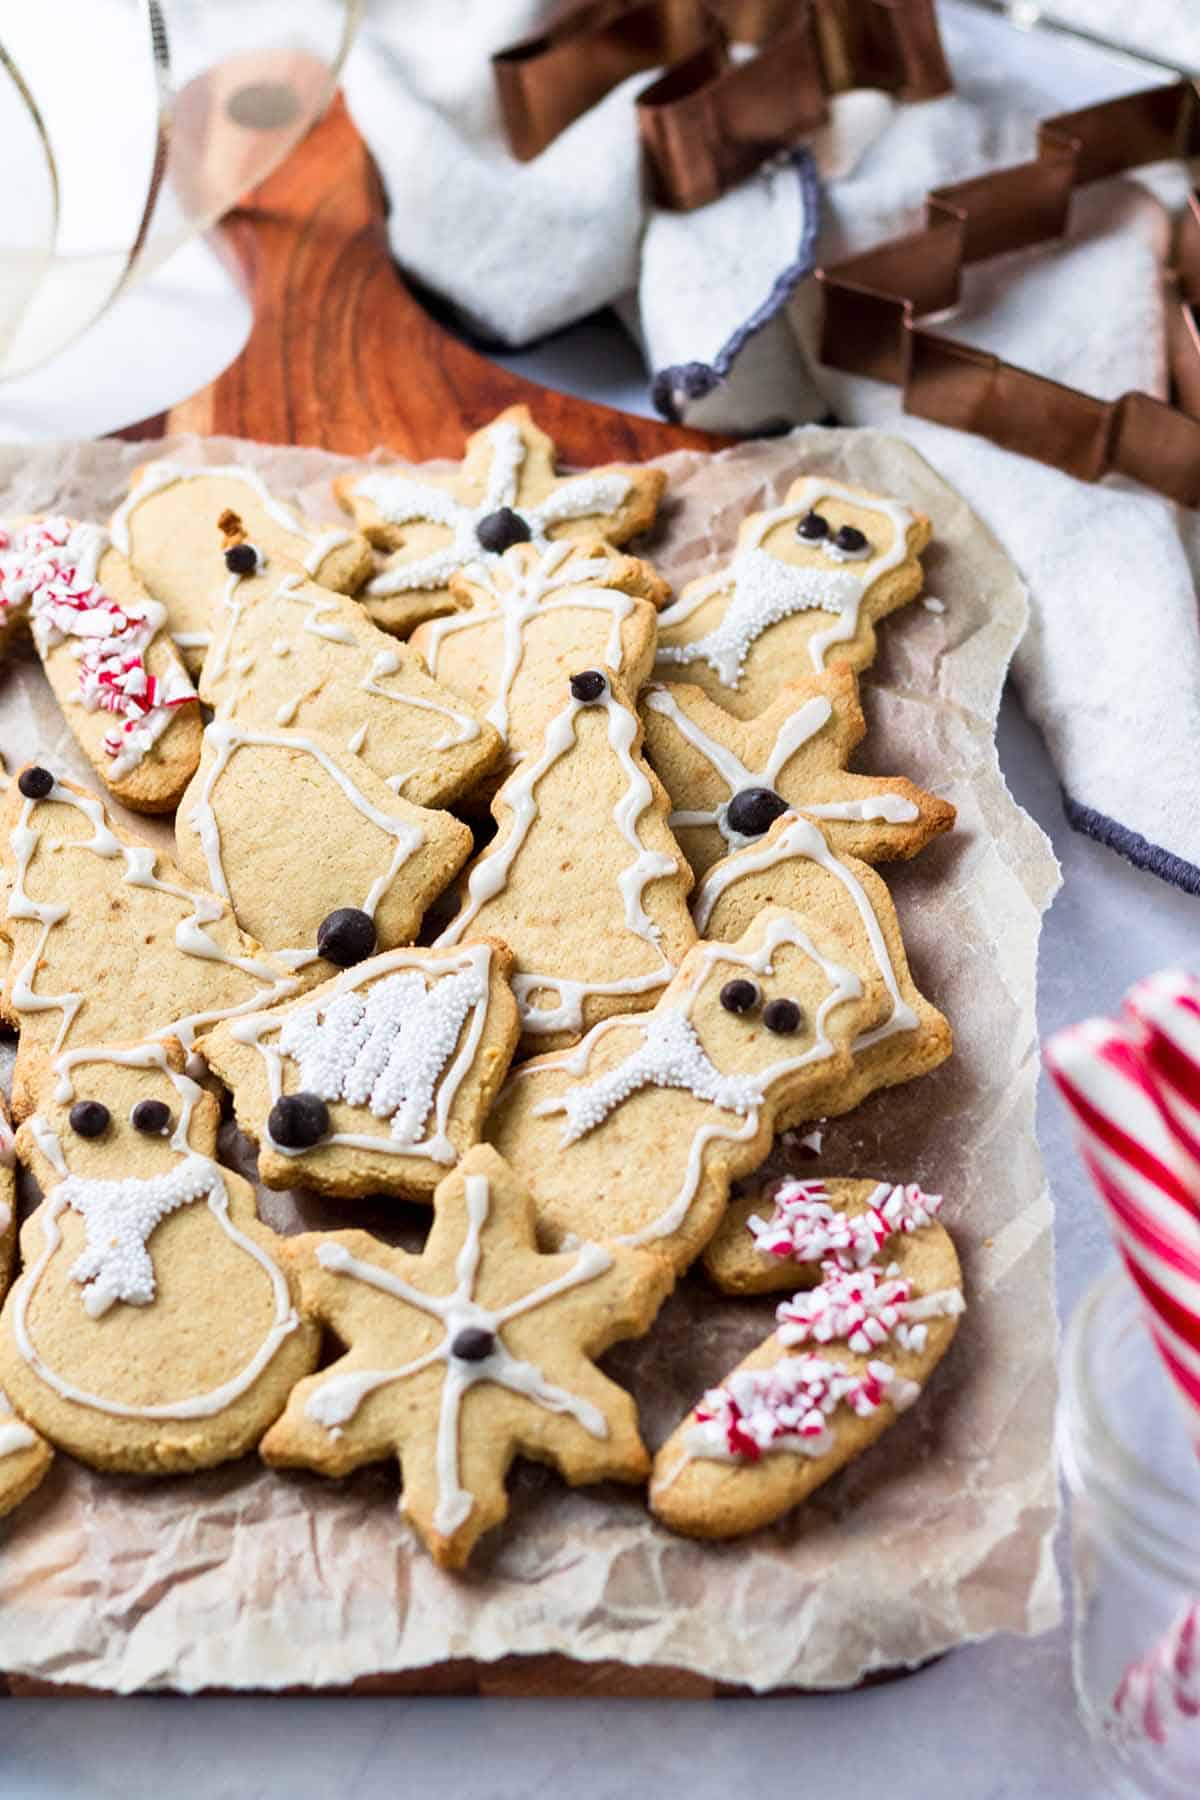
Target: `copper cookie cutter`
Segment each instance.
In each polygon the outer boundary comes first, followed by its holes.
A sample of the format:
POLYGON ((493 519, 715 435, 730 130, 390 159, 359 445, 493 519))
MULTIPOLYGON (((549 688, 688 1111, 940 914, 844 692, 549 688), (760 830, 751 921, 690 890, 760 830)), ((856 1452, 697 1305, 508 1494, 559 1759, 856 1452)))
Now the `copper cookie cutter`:
POLYGON ((638 132, 652 189, 658 204, 687 211, 710 202, 827 119, 829 95, 857 85, 885 89, 908 101, 934 97, 952 88, 931 0, 585 0, 538 37, 499 52, 492 60, 500 105, 513 153, 528 161, 617 84, 638 73, 665 66, 665 72, 636 97, 638 132), (753 45, 757 53, 743 59, 732 56, 730 43, 753 45))
POLYGON ((1063 238, 1074 189, 1153 162, 1200 155, 1200 83, 1184 79, 1042 121, 1034 160, 929 192, 922 228, 816 272, 823 293, 819 359, 836 368, 900 386, 905 411, 970 433, 1089 481, 1119 472, 1185 506, 1200 506, 1200 195, 1194 189, 1177 227, 1169 280, 1168 355, 1175 405, 1137 390, 1106 402, 925 327, 920 320, 956 307, 964 268, 994 256, 1063 238))

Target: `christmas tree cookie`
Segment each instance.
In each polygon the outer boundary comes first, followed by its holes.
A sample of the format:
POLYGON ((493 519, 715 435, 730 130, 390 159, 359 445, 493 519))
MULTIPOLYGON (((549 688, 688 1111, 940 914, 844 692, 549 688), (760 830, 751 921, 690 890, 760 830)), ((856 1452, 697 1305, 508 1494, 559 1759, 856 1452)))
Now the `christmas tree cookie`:
POLYGON ((421 621, 453 609, 450 578, 468 563, 492 563, 514 543, 528 542, 540 549, 561 538, 600 538, 619 546, 653 522, 666 480, 663 470, 647 466, 610 465, 567 476, 557 473, 554 444, 533 422, 526 407, 514 405, 468 440, 465 458, 458 468, 446 473, 382 465, 334 480, 335 491, 362 531, 385 555, 384 566, 366 586, 363 602, 374 619, 388 630, 405 634, 421 621))
POLYGON ((198 674, 211 639, 212 614, 227 577, 216 526, 225 512, 236 513, 263 554, 295 565, 327 589, 355 594, 372 572, 373 560, 369 544, 360 534, 341 526, 314 526, 271 493, 255 469, 239 465, 190 465, 162 458, 135 471, 131 491, 110 522, 113 544, 130 560, 141 579, 166 608, 167 626, 189 670, 198 674))
POLYGON ((147 592, 124 557, 99 527, 54 517, 0 527, 0 630, 4 639, 19 630, 29 629, 65 719, 97 774, 114 796, 133 810, 152 813, 173 810, 198 763, 202 728, 196 693, 167 631, 165 608, 147 592))
POLYGON ((386 1193, 427 1201, 447 1171, 481 1136, 483 1124, 507 1069, 518 1038, 517 1008, 509 984, 512 956, 502 943, 475 941, 454 949, 399 949, 361 961, 297 1002, 228 1022, 205 1039, 205 1059, 233 1092, 239 1124, 259 1146, 259 1177, 268 1187, 304 1187, 339 1197, 386 1193))
POLYGON ((441 1566, 460 1569, 483 1533, 503 1519, 508 1509, 504 1478, 518 1455, 551 1464, 574 1486, 603 1480, 640 1481, 648 1468, 632 1398, 598 1370, 594 1360, 614 1343, 645 1333, 671 1284, 670 1272, 658 1259, 626 1249, 585 1243, 553 1256, 536 1251, 529 1195, 499 1156, 480 1145, 437 1188, 433 1228, 421 1256, 391 1248, 360 1231, 315 1234, 287 1241, 288 1260, 299 1274, 304 1309, 330 1330, 344 1353, 293 1390, 283 1415, 263 1440, 260 1452, 270 1464, 342 1476, 366 1463, 396 1459, 402 1468, 402 1509, 441 1566))
POLYGON ((470 789, 500 758, 503 743, 494 728, 480 720, 470 705, 430 677, 420 654, 375 628, 357 601, 322 588, 281 557, 264 557, 232 514, 222 524, 228 571, 213 617, 213 639, 200 680, 200 696, 229 721, 264 729, 291 727, 327 738, 361 758, 378 778, 416 805, 442 807, 470 789))
POLYGON ((18 1132, 17 1145, 46 1196, 22 1228, 23 1273, 8 1295, 0 1319, 0 1383, 16 1415, 55 1445, 99 1468, 158 1474, 211 1466, 253 1448, 297 1381, 316 1365, 317 1331, 299 1315, 280 1240, 257 1220, 253 1187, 215 1161, 220 1102, 183 1074, 183 1053, 176 1043, 78 1049, 41 1074, 35 1093, 37 1110, 18 1132))
POLYGON ((877 622, 918 595, 923 580, 919 557, 930 537, 929 521, 899 502, 820 476, 804 476, 792 484, 782 505, 748 516, 739 530, 737 552, 727 565, 690 583, 661 616, 657 666, 661 678, 696 684, 739 719, 755 719, 770 706, 786 683, 820 672, 837 660, 861 670, 874 660, 877 622))
POLYGON ((682 1270, 702 1249, 719 1225, 732 1181, 750 1173, 766 1158, 782 1113, 820 1117, 827 1092, 847 1081, 851 1072, 850 1045, 887 1014, 890 998, 869 958, 858 968, 835 931, 779 908, 768 908, 736 944, 697 943, 652 1012, 605 1018, 571 1052, 534 1058, 514 1069, 488 1121, 488 1138, 525 1178, 533 1191, 540 1240, 551 1247, 579 1237, 651 1248, 682 1270))
POLYGON ((818 821, 833 850, 870 863, 914 856, 935 836, 953 826, 955 808, 903 778, 867 776, 848 772, 847 761, 866 731, 854 672, 837 664, 825 673, 786 684, 760 718, 744 721, 724 711, 700 688, 687 684, 656 684, 641 699, 646 755, 672 799, 671 826, 698 879, 722 856, 762 837, 782 811, 795 809, 818 821))
POLYGON ((204 883, 232 906, 238 920, 285 968, 304 971, 307 981, 323 980, 333 969, 318 947, 323 924, 331 915, 351 910, 370 939, 364 954, 414 940, 429 902, 445 889, 471 853, 471 830, 447 812, 414 806, 394 793, 361 760, 331 741, 290 729, 261 730, 219 717, 207 727, 201 765, 175 817, 178 862, 189 879, 204 883))
POLYGON ((40 766, 21 769, 0 811, 0 840, 10 846, 0 932, 13 951, 3 987, 3 1014, 20 1032, 13 1082, 13 1112, 21 1119, 33 1108, 33 1092, 48 1062, 83 1045, 171 1035, 189 1047, 213 1022, 240 1011, 258 1010, 295 990, 295 979, 240 930, 228 904, 205 889, 189 888, 179 870, 158 852, 114 827, 97 797, 40 766))
POLYGON ((424 657, 433 675, 472 705, 505 739, 510 765, 536 747, 573 670, 592 665, 609 667, 629 694, 637 694, 652 670, 656 637, 656 611, 669 590, 647 562, 623 554, 602 543, 562 540, 542 549, 522 543, 487 563, 475 561, 450 579, 458 611, 419 626, 409 641, 424 657))
POLYGON ((666 823, 668 800, 640 755, 641 731, 638 716, 609 670, 585 667, 569 676, 537 750, 529 754, 498 791, 493 804, 497 835, 471 867, 460 892, 460 910, 436 942, 451 945, 482 933, 500 937, 515 952, 515 984, 525 1040, 542 1048, 570 1044, 601 1017, 652 1006, 696 937, 685 902, 692 879, 666 823))

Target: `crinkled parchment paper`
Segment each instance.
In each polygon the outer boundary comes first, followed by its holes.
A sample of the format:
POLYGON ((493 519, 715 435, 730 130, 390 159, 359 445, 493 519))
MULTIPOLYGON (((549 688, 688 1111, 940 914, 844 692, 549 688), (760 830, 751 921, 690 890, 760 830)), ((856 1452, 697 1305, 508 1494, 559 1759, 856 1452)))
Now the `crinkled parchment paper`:
MULTIPOLYGON (((163 1480, 103 1477, 61 1456, 41 1491, 0 1526, 0 1669, 116 1690, 348 1683, 361 1675, 526 1652, 673 1666, 753 1687, 850 1684, 868 1670, 915 1662, 992 1630, 1044 1630, 1056 1620, 1058 1596, 1049 1543, 1057 1507, 1051 1450, 1055 1352, 1049 1203, 1034 1139, 1035 967, 1040 918, 1058 877, 1045 837, 1011 800, 997 767, 992 731, 1003 676, 1026 617, 1016 570, 986 530, 912 449, 878 434, 814 430, 720 454, 669 457, 670 505, 652 552, 676 585, 728 551, 743 513, 776 502, 794 475, 818 469, 906 498, 933 516, 926 591, 946 604, 940 613, 916 604, 886 622, 864 696, 871 727, 858 766, 906 774, 955 802, 959 826, 910 865, 888 870, 917 981, 953 1021, 958 1053, 934 1075, 879 1096, 827 1129, 818 1161, 793 1146, 776 1154, 802 1172, 912 1179, 946 1196, 944 1216, 963 1258, 968 1309, 952 1350, 915 1410, 797 1514, 745 1541, 711 1546, 674 1537, 652 1521, 636 1491, 567 1488, 550 1472, 522 1464, 514 1474, 510 1520, 483 1542, 467 1575, 439 1572, 397 1514, 395 1469, 368 1469, 343 1484, 268 1472, 251 1459, 198 1476, 163 1480)), ((199 460, 249 460, 320 515, 335 516, 327 484, 340 458, 208 439, 190 446, 95 443, 0 451, 0 515, 52 507, 104 520, 145 455, 184 449, 199 460)), ((773 1301, 723 1301, 686 1279, 644 1343, 617 1348, 607 1365, 636 1392, 648 1441, 657 1446, 697 1396, 770 1329, 773 1301)), ((0 673, 0 745, 10 766, 37 752, 82 768, 35 661, 18 655, 0 673)), ((263 1215, 282 1230, 354 1219, 378 1229, 395 1223, 396 1207, 322 1204, 309 1195, 263 1195, 263 1215)), ((226 1126, 225 1155, 247 1167, 246 1145, 226 1126)))

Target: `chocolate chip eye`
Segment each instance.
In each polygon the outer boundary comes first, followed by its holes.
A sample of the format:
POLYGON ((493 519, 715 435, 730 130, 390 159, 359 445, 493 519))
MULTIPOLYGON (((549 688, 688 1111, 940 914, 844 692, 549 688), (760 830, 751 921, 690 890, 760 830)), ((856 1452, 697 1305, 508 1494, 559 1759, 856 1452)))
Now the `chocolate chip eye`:
POLYGON ((475 527, 477 540, 484 551, 499 554, 518 543, 530 541, 532 534, 529 524, 519 513, 508 507, 502 507, 481 518, 475 527))
POLYGON ((737 978, 726 983, 720 991, 719 997, 720 1003, 725 1010, 735 1014, 746 1014, 755 1009, 760 1003, 761 993, 756 983, 746 978, 737 978))
POLYGON ((229 546, 224 553, 225 565, 230 572, 239 576, 247 576, 257 573, 263 564, 263 560, 257 548, 249 542, 242 541, 229 546))
POLYGON ((489 1357, 494 1351, 496 1342, 495 1333, 482 1327, 465 1327, 456 1333, 450 1345, 451 1353, 457 1359, 468 1362, 480 1362, 489 1357))
POLYGON ((570 690, 573 697, 584 704, 597 701, 603 697, 607 690, 608 684, 604 675, 596 670, 585 670, 570 677, 570 690))
POLYGON ((795 534, 804 542, 818 542, 829 536, 830 528, 828 521, 821 515, 812 510, 798 521, 795 534))
POLYGON ((755 837, 763 835, 775 820, 788 810, 787 804, 774 790, 763 787, 746 788, 734 795, 726 809, 726 821, 731 830, 740 836, 755 837))
POLYGON ((868 548, 868 539, 862 531, 851 525, 843 525, 834 536, 833 543, 836 548, 848 554, 857 555, 868 548))
POLYGON ((45 798, 53 788, 55 779, 52 773, 44 767, 35 765, 23 770, 19 776, 17 785, 21 794, 26 798, 37 800, 45 798))
POLYGON ((792 1035, 799 1031, 803 1018, 802 1010, 795 1001, 785 998, 778 998, 770 1001, 763 1010, 763 1023, 769 1031, 779 1035, 792 1035))
POLYGON ((317 1094, 304 1091, 278 1099, 273 1105, 268 1116, 268 1129, 271 1139, 277 1146, 287 1149, 301 1149, 313 1146, 329 1133, 331 1126, 329 1111, 325 1101, 317 1094))
POLYGON ((96 1100, 80 1100, 72 1106, 69 1115, 69 1122, 76 1134, 86 1139, 95 1139, 102 1135, 108 1127, 111 1115, 107 1106, 96 1100))
POLYGON ((166 1135, 171 1123, 171 1110, 164 1101, 148 1098, 137 1102, 130 1113, 130 1121, 136 1130, 147 1135, 166 1135))
POLYGON ((371 955, 376 946, 377 934, 374 919, 365 911, 355 908, 339 908, 327 915, 318 928, 317 948, 321 956, 343 968, 353 966, 371 955))

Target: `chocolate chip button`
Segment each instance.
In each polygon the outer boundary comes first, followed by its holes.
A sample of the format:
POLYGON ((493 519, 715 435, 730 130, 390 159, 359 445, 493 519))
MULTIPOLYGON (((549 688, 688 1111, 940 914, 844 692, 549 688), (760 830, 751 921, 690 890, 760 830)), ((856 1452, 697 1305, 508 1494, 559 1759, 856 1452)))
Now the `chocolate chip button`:
POLYGON ((743 978, 737 978, 726 983, 720 991, 719 997, 720 1003, 725 1010, 735 1014, 745 1014, 754 1009, 760 1000, 760 990, 753 981, 743 978))
POLYGON ((802 540, 808 542, 818 542, 829 536, 830 528, 828 521, 821 514, 811 510, 799 520, 796 526, 796 534, 802 540))
POLYGON ((778 998, 769 1002, 762 1013, 763 1022, 767 1029, 778 1035, 792 1035, 800 1029, 803 1017, 800 1007, 792 1000, 785 998, 778 998))
POLYGON ((243 541, 229 546, 224 553, 224 558, 227 569, 232 573, 241 576, 246 576, 257 572, 260 565, 259 553, 253 544, 243 541))
POLYGON ((275 1144, 286 1149, 302 1149, 314 1145, 329 1133, 331 1123, 328 1108, 324 1100, 314 1093, 301 1091, 292 1095, 283 1096, 274 1103, 268 1116, 268 1131, 275 1144))
POLYGON ((849 554, 857 554, 868 548, 868 539, 862 531, 851 525, 843 525, 832 540, 836 548, 849 554))
POLYGON ((608 685, 605 676, 597 670, 586 670, 571 676, 569 685, 572 696, 578 701, 585 703, 597 702, 605 694, 608 685))
POLYGON ((130 1117, 131 1122, 135 1129, 147 1135, 165 1135, 171 1123, 171 1111, 167 1104, 160 1100, 148 1098, 140 1101, 133 1107, 130 1117))
POLYGON ((75 1103, 70 1110, 69 1122, 76 1134, 86 1139, 95 1139, 102 1135, 109 1125, 111 1115, 107 1106, 96 1100, 82 1100, 75 1103))
POLYGON ((518 543, 529 541, 532 535, 530 526, 519 513, 508 507, 503 507, 484 516, 475 527, 477 540, 484 551, 499 554, 518 543))
POLYGON ((51 772, 42 766, 33 765, 23 770, 18 778, 18 789, 25 798, 37 800, 44 798, 51 792, 55 779, 51 772))
POLYGON ((733 796, 726 809, 726 821, 733 832, 746 837, 762 836, 775 820, 788 810, 786 802, 771 788, 755 787, 742 790, 733 796))
POLYGON ((376 946, 377 936, 375 922, 369 914, 358 908, 339 908, 327 915, 318 928, 317 948, 321 956, 343 968, 353 966, 372 954, 376 946))
POLYGON ((459 1360, 472 1363, 483 1361, 493 1353, 496 1341, 494 1332, 480 1327, 465 1327, 455 1334, 450 1346, 452 1355, 459 1360))

